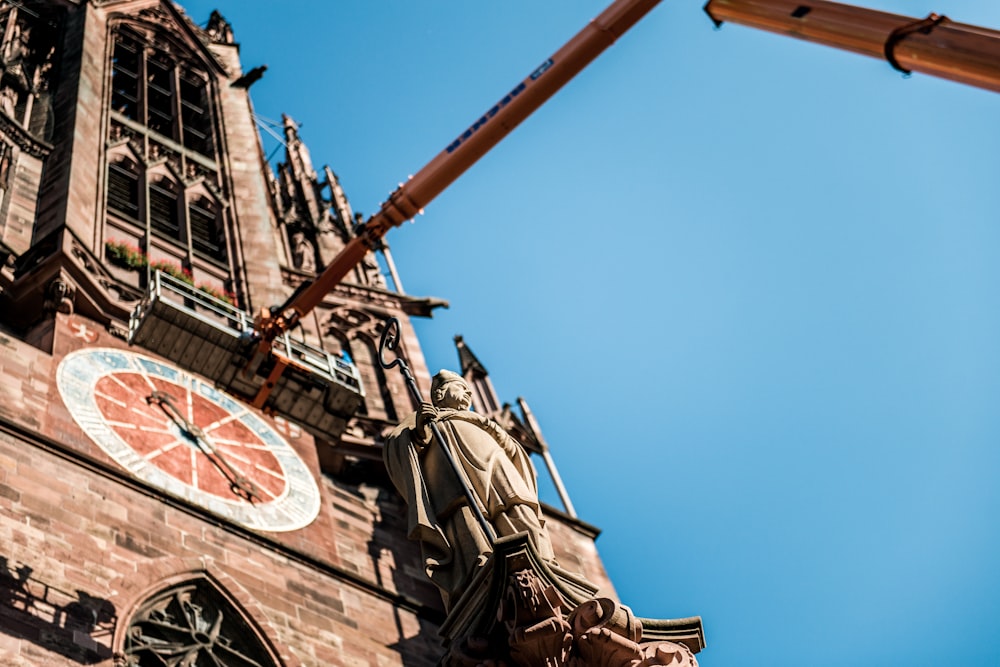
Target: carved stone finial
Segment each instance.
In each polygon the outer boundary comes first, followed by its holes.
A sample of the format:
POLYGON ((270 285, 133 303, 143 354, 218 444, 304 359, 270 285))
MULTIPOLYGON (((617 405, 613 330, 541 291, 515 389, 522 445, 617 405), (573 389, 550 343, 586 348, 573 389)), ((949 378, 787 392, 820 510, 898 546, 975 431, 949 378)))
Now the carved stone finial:
POLYGON ((211 13, 206 30, 207 34, 212 41, 217 43, 228 44, 234 43, 234 34, 231 26, 217 9, 211 13))
POLYGON ((283 129, 287 143, 299 142, 298 131, 299 125, 288 115, 283 113, 282 116, 283 129))

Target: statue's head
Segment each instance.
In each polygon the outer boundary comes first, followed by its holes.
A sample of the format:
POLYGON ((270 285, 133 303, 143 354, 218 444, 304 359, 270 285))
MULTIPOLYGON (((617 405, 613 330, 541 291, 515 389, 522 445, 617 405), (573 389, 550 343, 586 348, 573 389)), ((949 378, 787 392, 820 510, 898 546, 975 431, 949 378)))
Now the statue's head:
POLYGON ((440 370, 432 380, 431 393, 432 401, 435 407, 467 410, 471 405, 472 391, 462 376, 447 370, 440 370))

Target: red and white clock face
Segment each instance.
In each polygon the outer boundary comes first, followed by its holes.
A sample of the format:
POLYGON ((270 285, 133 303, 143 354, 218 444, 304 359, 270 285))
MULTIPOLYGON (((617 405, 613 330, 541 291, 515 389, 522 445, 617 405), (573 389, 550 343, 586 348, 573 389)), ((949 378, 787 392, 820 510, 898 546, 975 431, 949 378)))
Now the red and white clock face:
POLYGON ((119 372, 100 377, 94 388, 94 402, 109 428, 130 447, 147 461, 185 484, 227 500, 233 498, 233 475, 225 465, 228 461, 235 472, 255 484, 259 502, 273 501, 282 495, 286 486, 286 476, 280 464, 266 443, 238 419, 247 408, 234 413, 200 395, 189 384, 181 385, 157 376, 136 372, 119 372), (198 436, 190 432, 193 427, 202 430, 198 436), (170 401, 178 408, 176 414, 171 410, 170 401))
POLYGON ((309 470, 288 443, 255 412, 200 379, 165 362, 122 350, 100 348, 83 350, 68 355, 59 366, 58 385, 63 399, 77 423, 104 451, 138 477, 174 495, 200 505, 228 519, 251 528, 274 531, 299 529, 312 521, 319 512, 319 492, 309 470))

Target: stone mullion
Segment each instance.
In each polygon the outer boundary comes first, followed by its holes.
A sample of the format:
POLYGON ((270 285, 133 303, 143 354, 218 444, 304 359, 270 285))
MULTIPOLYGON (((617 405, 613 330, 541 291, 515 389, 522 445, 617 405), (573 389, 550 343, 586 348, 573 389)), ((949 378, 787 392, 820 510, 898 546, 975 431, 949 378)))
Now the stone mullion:
POLYGON ((148 45, 143 44, 141 47, 141 56, 139 60, 139 78, 137 108, 138 123, 143 127, 143 159, 148 161, 150 153, 149 123, 148 104, 148 76, 149 76, 147 64, 149 56, 154 52, 148 45))
POLYGON ((31 90, 25 92, 25 99, 23 115, 20 121, 21 125, 27 130, 30 128, 32 111, 35 99, 34 91, 39 80, 39 74, 37 68, 33 73, 31 85, 31 90))
MULTIPOLYGON (((175 60, 171 69, 171 85, 173 122, 172 126, 174 134, 173 138, 179 145, 184 146, 183 128, 179 74, 179 66, 175 60)), ((190 206, 188 189, 184 185, 183 179, 178 184, 180 190, 178 198, 178 203, 181 209, 180 213, 181 217, 180 222, 184 230, 186 253, 186 262, 188 266, 194 268, 194 254, 193 241, 189 211, 190 206)), ((186 173, 187 158, 186 151, 182 151, 180 155, 181 165, 181 175, 186 173)))

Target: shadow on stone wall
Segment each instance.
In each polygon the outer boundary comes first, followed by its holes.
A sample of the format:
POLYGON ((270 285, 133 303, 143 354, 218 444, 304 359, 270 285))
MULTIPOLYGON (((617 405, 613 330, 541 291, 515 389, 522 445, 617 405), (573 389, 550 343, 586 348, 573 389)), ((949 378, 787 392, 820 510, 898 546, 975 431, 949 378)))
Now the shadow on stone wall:
MULTIPOLYGON (((379 488, 376 501, 380 509, 373 527, 373 538, 369 543, 369 554, 373 561, 377 582, 380 587, 391 587, 383 580, 385 571, 391 571, 393 580, 391 588, 405 595, 414 595, 413 575, 405 575, 400 567, 403 562, 410 561, 419 564, 419 546, 400 538, 406 534, 406 508, 402 500, 393 489, 379 488), (391 568, 381 567, 383 558, 392 558, 395 566, 391 568), (384 535, 396 536, 394 542, 378 538, 384 535)), ((438 663, 443 651, 438 634, 440 623, 418 618, 419 632, 407 631, 404 627, 400 609, 394 607, 393 616, 396 632, 396 640, 387 646, 398 652, 405 667, 429 667, 438 663)), ((420 583, 425 590, 433 588, 428 581, 420 583)), ((437 595, 435 588, 433 595, 437 595)))
POLYGON ((339 490, 355 498, 371 522, 370 533, 366 535, 368 556, 371 560, 376 585, 414 602, 422 611, 415 615, 398 607, 393 609, 391 634, 385 636, 386 646, 398 653, 401 663, 407 667, 435 667, 444 652, 437 632, 444 617, 443 607, 439 610, 434 608, 440 599, 437 589, 423 576, 419 544, 405 539, 407 515, 405 503, 392 487, 381 461, 358 460, 347 463, 336 474, 327 476, 339 490))
POLYGON ((12 562, 6 556, 0 555, 0 632, 29 642, 82 664, 93 664, 111 657, 111 641, 116 619, 115 609, 109 601, 80 590, 69 592, 54 587, 34 575, 34 570, 29 564, 12 562))

